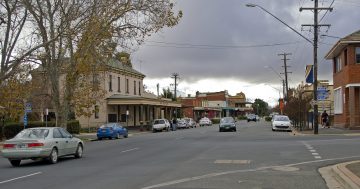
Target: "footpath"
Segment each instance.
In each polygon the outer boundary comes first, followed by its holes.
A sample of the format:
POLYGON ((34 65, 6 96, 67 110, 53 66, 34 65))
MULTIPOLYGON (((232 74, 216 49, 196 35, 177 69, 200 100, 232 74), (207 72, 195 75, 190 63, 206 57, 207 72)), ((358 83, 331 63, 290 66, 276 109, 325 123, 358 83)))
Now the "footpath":
MULTIPOLYGON (((319 169, 319 172, 325 180, 327 185, 329 189, 360 189, 360 160, 355 161, 351 161, 338 164, 325 167, 319 169)), ((360 136, 360 130, 351 130, 339 128, 331 127, 329 128, 319 128, 319 132, 318 132, 320 136, 360 136)), ((295 130, 291 133, 294 135, 306 136, 307 135, 313 135, 314 130, 299 131, 295 130)))

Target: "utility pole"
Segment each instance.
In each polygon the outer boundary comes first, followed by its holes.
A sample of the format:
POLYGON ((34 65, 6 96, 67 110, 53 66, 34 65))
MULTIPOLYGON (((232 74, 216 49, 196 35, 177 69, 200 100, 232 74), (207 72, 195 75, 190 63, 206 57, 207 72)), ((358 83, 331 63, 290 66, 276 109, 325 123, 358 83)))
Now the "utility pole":
POLYGON ((291 55, 293 54, 290 53, 281 53, 283 54, 278 54, 278 56, 283 56, 284 66, 281 67, 284 67, 285 82, 286 96, 284 94, 285 101, 289 100, 288 99, 288 93, 289 89, 288 84, 288 73, 290 73, 292 72, 288 72, 287 69, 287 68, 291 66, 287 66, 287 60, 291 60, 286 58, 288 57, 286 56, 291 55))
POLYGON ((156 87, 157 85, 157 95, 159 98, 159 83, 157 83, 156 87))
POLYGON ((173 83, 174 87, 174 99, 176 102, 177 98, 177 87, 178 83, 177 83, 179 78, 179 74, 177 73, 173 73, 171 78, 175 79, 174 80, 174 85, 173 83))
POLYGON ((314 134, 318 134, 318 113, 317 94, 317 89, 318 81, 317 77, 318 69, 318 59, 317 55, 318 45, 318 36, 319 28, 322 27, 330 27, 330 25, 328 24, 319 24, 318 21, 318 15, 319 11, 324 10, 331 11, 334 9, 330 7, 326 8, 324 8, 318 7, 318 0, 314 0, 314 8, 304 8, 302 7, 299 9, 301 13, 302 10, 309 10, 314 12, 314 24, 309 24, 303 25, 301 26, 306 26, 313 27, 314 33, 313 49, 314 61, 314 75, 313 94, 313 100, 316 102, 314 106, 314 134))

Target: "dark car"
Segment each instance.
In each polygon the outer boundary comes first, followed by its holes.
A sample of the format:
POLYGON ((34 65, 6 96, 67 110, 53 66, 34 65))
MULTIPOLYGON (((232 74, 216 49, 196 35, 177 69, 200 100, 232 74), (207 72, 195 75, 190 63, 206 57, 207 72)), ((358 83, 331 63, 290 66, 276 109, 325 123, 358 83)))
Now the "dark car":
POLYGON ((225 117, 220 120, 219 128, 219 132, 226 131, 232 131, 236 132, 236 124, 234 118, 230 117, 225 117))
POLYGON ((107 123, 109 124, 102 125, 97 131, 97 136, 98 140, 102 140, 103 138, 107 138, 111 139, 116 138, 120 138, 120 136, 124 136, 122 137, 126 138, 128 137, 128 133, 127 129, 123 127, 118 123, 107 123))
POLYGON ((247 120, 248 122, 252 121, 256 122, 257 120, 256 115, 252 114, 248 114, 250 115, 247 115, 247 120))

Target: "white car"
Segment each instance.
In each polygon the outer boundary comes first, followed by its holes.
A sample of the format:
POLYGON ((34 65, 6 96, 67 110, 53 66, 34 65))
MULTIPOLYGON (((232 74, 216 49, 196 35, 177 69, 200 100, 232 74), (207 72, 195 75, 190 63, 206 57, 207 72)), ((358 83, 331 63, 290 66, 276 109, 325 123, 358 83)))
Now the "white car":
POLYGON ((38 128, 34 128, 24 129, 19 133, 12 139, 5 141, 2 152, 2 156, 9 159, 10 163, 15 167, 19 166, 21 161, 26 159, 30 159, 34 160, 39 159, 47 159, 50 163, 54 164, 58 162, 58 158, 60 157, 72 155, 76 158, 81 158, 83 154, 84 145, 83 141, 78 138, 74 137, 64 129, 59 127, 40 127, 38 128))
POLYGON ((177 128, 180 129, 188 128, 188 124, 187 123, 184 119, 179 119, 181 120, 178 120, 177 124, 177 128))
POLYGON ((152 130, 153 132, 160 131, 164 130, 169 131, 170 127, 170 122, 166 119, 156 119, 153 121, 152 130))
POLYGON ((208 118, 206 117, 204 117, 199 120, 199 125, 202 126, 211 126, 212 125, 212 121, 208 118))
POLYGON ((272 122, 272 131, 278 131, 276 130, 287 131, 292 131, 291 127, 291 125, 292 127, 291 122, 288 116, 282 115, 277 115, 273 117, 272 122))
POLYGON ((189 127, 193 128, 196 127, 196 122, 191 118, 183 118, 183 120, 185 120, 188 126, 189 127))

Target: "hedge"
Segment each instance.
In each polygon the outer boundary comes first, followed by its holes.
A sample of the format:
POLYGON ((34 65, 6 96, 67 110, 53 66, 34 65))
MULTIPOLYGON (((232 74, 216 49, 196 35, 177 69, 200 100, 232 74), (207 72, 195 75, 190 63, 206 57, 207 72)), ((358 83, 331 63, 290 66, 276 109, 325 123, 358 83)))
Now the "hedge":
POLYGON ((219 124, 220 123, 220 119, 218 118, 215 118, 211 119, 212 123, 215 124, 219 124))
POLYGON ((272 117, 267 116, 266 118, 265 116, 265 121, 270 122, 272 119, 272 117))
MULTIPOLYGON (((3 129, 5 138, 8 139, 12 138, 18 133, 23 130, 24 126, 23 123, 7 123, 3 129)), ((80 126, 79 121, 75 120, 71 121, 68 121, 67 126, 67 131, 72 134, 79 134, 80 132, 80 126)), ((47 126, 45 122, 35 121, 33 122, 29 122, 26 128, 43 127, 47 126)), ((49 127, 55 127, 55 122, 48 122, 47 125, 49 127)))
POLYGON ((241 115, 236 118, 239 120, 247 120, 247 117, 243 115, 241 115))

